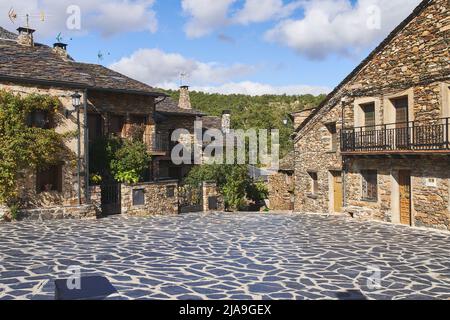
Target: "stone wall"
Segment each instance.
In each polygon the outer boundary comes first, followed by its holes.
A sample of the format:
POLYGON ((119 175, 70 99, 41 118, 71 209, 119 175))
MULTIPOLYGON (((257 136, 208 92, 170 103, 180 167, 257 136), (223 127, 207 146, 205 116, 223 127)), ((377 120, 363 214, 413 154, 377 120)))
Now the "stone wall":
POLYGON ((397 179, 399 170, 409 170, 411 174, 412 212, 412 226, 431 227, 450 231, 450 163, 446 158, 432 157, 422 157, 422 158, 406 160, 398 159, 383 160, 379 159, 361 159, 350 162, 349 171, 346 176, 348 207, 345 211, 363 220, 371 219, 389 222, 400 223, 399 213, 393 202, 398 200, 398 186, 397 179), (378 171, 378 198, 377 202, 363 201, 362 196, 362 180, 360 172, 368 169, 378 171), (434 178, 436 185, 427 185, 427 179, 434 178))
POLYGON ((122 184, 121 189, 122 210, 122 214, 130 216, 138 216, 142 217, 154 215, 175 215, 179 213, 178 206, 178 181, 162 181, 160 182, 141 183, 132 185, 122 184), (133 190, 144 190, 144 205, 133 205, 133 190))
POLYGON ((268 186, 269 194, 269 201, 271 210, 281 210, 279 211, 293 210, 292 200, 294 188, 294 180, 292 174, 280 172, 280 173, 273 175, 269 176, 268 186))
POLYGON ((46 208, 32 209, 24 210, 20 210, 17 219, 19 221, 44 221, 51 220, 74 219, 80 219, 87 220, 95 219, 99 216, 99 212, 95 206, 91 205, 84 205, 80 206, 69 206, 46 208))
MULTIPOLYGON (((449 14, 450 10, 448 0, 434 0, 387 43, 367 60, 362 67, 334 91, 311 119, 300 130, 295 141, 296 156, 295 163, 295 210, 301 212, 332 212, 330 180, 330 171, 343 171, 343 158, 340 151, 332 152, 329 147, 331 136, 326 125, 334 122, 339 129, 357 126, 359 122, 358 111, 359 103, 374 102, 376 106, 376 124, 387 124, 392 122, 392 113, 391 98, 405 96, 409 97, 410 111, 410 120, 436 122, 441 117, 450 115, 448 93, 450 81, 450 56, 448 48, 448 38, 450 33, 449 14), (318 172, 318 191, 311 195, 311 180, 308 172, 318 172)), ((448 158, 435 158, 431 156, 422 156, 419 161, 412 158, 399 159, 394 162, 387 158, 374 160, 370 163, 363 159, 351 157, 344 158, 352 162, 346 175, 347 185, 346 189, 347 211, 373 219, 397 222, 391 211, 390 183, 399 167, 412 169, 414 225, 448 229, 449 208, 448 203, 448 158), (360 169, 378 169, 379 199, 377 203, 360 202, 361 182, 360 169), (431 190, 422 183, 427 178, 437 178, 438 186, 436 190, 431 190)))

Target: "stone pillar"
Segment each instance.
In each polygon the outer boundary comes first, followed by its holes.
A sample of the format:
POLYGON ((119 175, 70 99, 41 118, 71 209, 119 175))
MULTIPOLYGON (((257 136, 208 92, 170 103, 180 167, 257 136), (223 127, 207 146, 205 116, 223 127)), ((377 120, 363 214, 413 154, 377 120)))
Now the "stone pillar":
POLYGON ((0 221, 7 219, 10 215, 10 210, 7 206, 1 205, 0 206, 0 221))
POLYGON ((222 195, 221 196, 219 192, 217 186, 215 182, 203 182, 202 187, 203 212, 221 211, 225 210, 224 209, 224 203, 222 195))
POLYGON ((101 207, 101 187, 99 186, 90 186, 91 204, 95 206, 100 209, 101 207))

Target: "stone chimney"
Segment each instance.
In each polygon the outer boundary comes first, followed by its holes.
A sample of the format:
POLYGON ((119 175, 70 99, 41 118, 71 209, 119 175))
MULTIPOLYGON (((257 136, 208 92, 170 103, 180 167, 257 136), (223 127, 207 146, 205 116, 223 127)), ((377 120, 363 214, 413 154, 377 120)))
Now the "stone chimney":
POLYGON ((67 44, 62 43, 58 42, 53 45, 53 52, 54 52, 60 56, 60 57, 64 59, 68 59, 67 46, 67 44))
POLYGON ((189 93, 189 87, 187 86, 181 86, 180 88, 179 107, 183 109, 192 109, 189 93))
POLYGON ((20 45, 32 47, 34 46, 33 32, 34 34, 35 30, 33 29, 24 27, 20 27, 16 30, 20 33, 19 34, 17 38, 17 41, 20 45))
POLYGON ((225 110, 222 114, 222 132, 225 133, 229 133, 231 129, 231 111, 227 110, 225 110))

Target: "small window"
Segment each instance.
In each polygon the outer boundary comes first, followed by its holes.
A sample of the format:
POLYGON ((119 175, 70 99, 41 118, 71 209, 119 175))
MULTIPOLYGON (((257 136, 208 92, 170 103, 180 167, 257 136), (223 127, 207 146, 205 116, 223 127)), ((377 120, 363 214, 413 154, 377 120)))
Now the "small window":
POLYGON ((331 124, 327 124, 327 128, 331 136, 330 149, 331 152, 336 152, 337 150, 338 139, 337 134, 337 127, 336 123, 329 123, 331 124))
POLYGON ((318 185, 318 173, 316 172, 308 172, 308 173, 310 177, 310 193, 314 195, 318 193, 319 186, 318 185))
POLYGON ((57 166, 52 166, 47 169, 43 170, 38 170, 36 177, 37 177, 36 184, 37 193, 48 192, 62 192, 62 165, 55 165, 57 166))
POLYGON ((114 135, 121 136, 124 124, 124 117, 122 116, 118 116, 114 115, 116 116, 111 116, 109 120, 109 129, 110 133, 114 135))
POLYGON ((168 198, 172 198, 175 197, 175 187, 173 186, 170 186, 166 187, 166 195, 168 198))
POLYGON ((133 192, 132 197, 133 195, 133 206, 140 206, 145 205, 145 199, 144 194, 145 196, 145 190, 143 189, 134 189, 133 192))
POLYGON ((29 127, 45 129, 49 129, 51 126, 50 116, 48 112, 40 110, 36 110, 27 115, 29 116, 27 118, 27 123, 29 127))
POLYGON ((373 201, 377 201, 378 197, 377 171, 375 170, 365 170, 361 172, 362 178, 362 196, 363 200, 373 201))
POLYGON ((364 113, 364 126, 367 127, 372 128, 374 127, 376 123, 375 116, 375 103, 369 103, 361 105, 361 107, 364 113))

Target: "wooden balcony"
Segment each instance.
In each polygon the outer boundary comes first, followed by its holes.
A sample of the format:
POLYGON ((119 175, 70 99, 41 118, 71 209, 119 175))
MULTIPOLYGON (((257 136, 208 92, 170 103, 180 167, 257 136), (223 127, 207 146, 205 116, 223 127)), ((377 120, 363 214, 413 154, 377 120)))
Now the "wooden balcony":
POLYGON ((171 150, 168 135, 158 134, 159 133, 155 134, 150 134, 152 135, 144 134, 143 142, 148 146, 149 146, 149 152, 153 154, 154 155, 165 155, 171 150))
POLYGON ((396 154, 400 155, 433 154, 450 154, 450 118, 445 118, 432 121, 414 121, 410 122, 386 124, 367 127, 358 127, 341 130, 341 151, 343 155, 383 155, 396 154))

